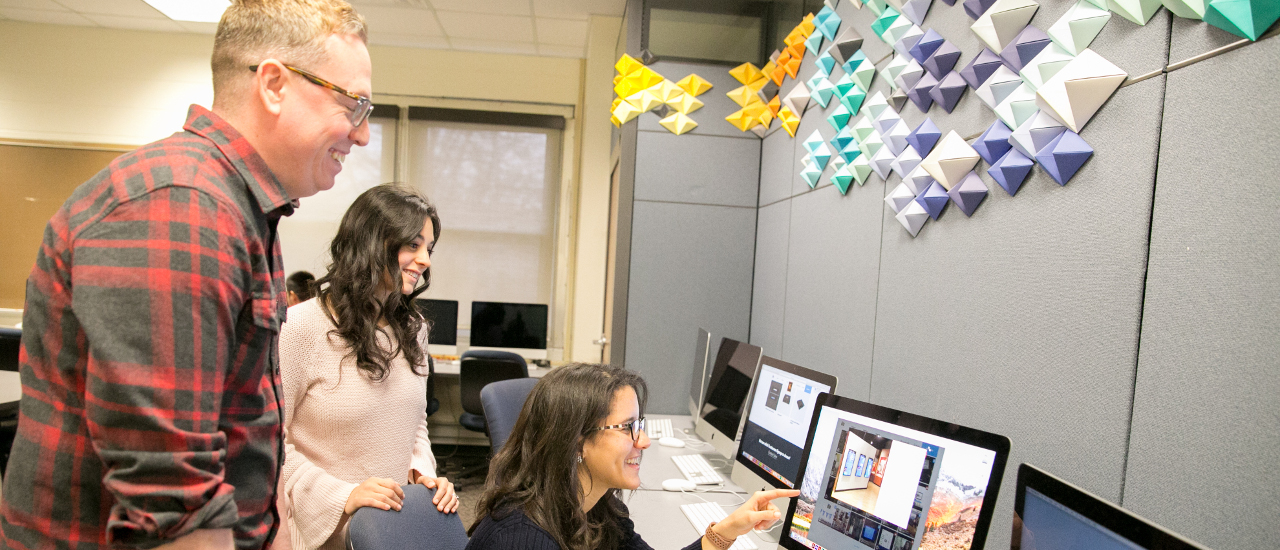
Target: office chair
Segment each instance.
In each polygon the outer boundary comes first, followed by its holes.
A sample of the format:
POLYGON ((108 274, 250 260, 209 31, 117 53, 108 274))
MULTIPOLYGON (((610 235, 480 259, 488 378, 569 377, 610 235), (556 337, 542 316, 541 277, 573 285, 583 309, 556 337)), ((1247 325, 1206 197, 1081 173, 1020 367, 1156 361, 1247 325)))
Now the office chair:
POLYGON ((521 378, 491 383, 481 390, 481 398, 487 423, 492 452, 495 456, 501 449, 510 435, 526 401, 529 394, 539 380, 532 378, 521 378))
POLYGON ((435 397, 434 386, 435 373, 434 366, 434 360, 428 352, 427 354, 429 371, 426 394, 427 398, 427 403, 426 412, 428 417, 438 411, 440 407, 440 401, 435 397))
POLYGON ((349 523, 347 546, 348 550, 398 550, 406 548, 425 550, 463 550, 469 541, 458 513, 440 513, 431 501, 437 489, 429 489, 422 485, 415 484, 402 486, 405 494, 400 511, 384 510, 371 507, 361 507, 352 514, 349 523))
MULTIPOLYGON (((460 357, 460 392, 461 404, 464 411, 459 418, 459 424, 469 430, 489 434, 480 391, 488 384, 505 380, 520 378, 528 378, 528 367, 523 357, 511 352, 492 350, 469 350, 460 357)), ((487 457, 483 462, 464 469, 455 475, 456 479, 466 478, 479 473, 487 472, 488 462, 487 457)))

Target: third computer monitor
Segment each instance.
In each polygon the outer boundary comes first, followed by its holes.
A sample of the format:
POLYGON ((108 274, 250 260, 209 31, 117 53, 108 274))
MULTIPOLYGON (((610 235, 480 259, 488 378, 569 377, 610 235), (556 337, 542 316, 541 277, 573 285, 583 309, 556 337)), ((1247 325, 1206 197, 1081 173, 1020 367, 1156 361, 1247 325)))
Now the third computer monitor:
POLYGON ((548 306, 543 304, 531 304, 472 301, 470 328, 470 349, 499 349, 515 352, 529 359, 546 359, 546 353, 549 313, 548 306))
POLYGON ((761 360, 743 428, 731 479, 748 492, 777 488, 796 488, 804 444, 819 394, 835 392, 837 381, 836 377, 765 356, 761 360))
POLYGON ((695 429, 696 434, 714 447, 716 451, 726 458, 732 458, 737 449, 737 435, 741 425, 742 414, 762 353, 759 347, 725 338, 721 342, 708 384, 707 390, 695 429))
POLYGON ((446 300, 419 298, 414 301, 419 311, 430 324, 428 339, 429 351, 438 355, 457 355, 457 328, 459 303, 455 300, 446 300))
POLYGON ((695 349, 693 370, 691 376, 690 400, 689 402, 690 412, 695 418, 695 423, 702 407, 708 381, 711 373, 708 364, 710 356, 710 346, 711 334, 704 329, 699 328, 697 339, 695 343, 695 349))

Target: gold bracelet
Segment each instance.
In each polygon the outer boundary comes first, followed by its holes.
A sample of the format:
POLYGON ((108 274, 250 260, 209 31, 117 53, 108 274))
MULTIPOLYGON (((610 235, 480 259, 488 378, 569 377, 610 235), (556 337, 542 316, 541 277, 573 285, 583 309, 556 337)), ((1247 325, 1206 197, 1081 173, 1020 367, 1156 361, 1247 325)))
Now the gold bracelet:
POLYGON ((712 528, 718 522, 711 522, 708 526, 704 534, 704 536, 712 545, 721 550, 728 550, 733 544, 736 539, 727 539, 713 531, 712 528))

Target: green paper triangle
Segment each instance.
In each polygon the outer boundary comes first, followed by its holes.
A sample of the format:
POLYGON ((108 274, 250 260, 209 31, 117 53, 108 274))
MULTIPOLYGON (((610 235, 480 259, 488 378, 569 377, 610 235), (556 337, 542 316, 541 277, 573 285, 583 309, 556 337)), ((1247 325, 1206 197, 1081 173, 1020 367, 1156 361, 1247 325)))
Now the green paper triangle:
POLYGON ((1242 37, 1255 41, 1280 18, 1280 3, 1275 0, 1213 0, 1206 9, 1204 21, 1209 24, 1242 37))

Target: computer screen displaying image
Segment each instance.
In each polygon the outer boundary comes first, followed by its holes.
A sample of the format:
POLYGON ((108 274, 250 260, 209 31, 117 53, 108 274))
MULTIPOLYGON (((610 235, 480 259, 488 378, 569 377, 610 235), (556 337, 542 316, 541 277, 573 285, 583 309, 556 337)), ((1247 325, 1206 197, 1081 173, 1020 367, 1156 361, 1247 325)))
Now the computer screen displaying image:
POLYGON ((761 359, 736 458, 738 465, 734 469, 734 481, 748 492, 770 488, 794 488, 797 484, 804 444, 819 394, 835 392, 836 377, 766 356, 761 359))
POLYGON ((698 436, 713 446, 718 453, 726 458, 732 458, 737 450, 736 440, 741 426, 744 406, 750 392, 755 374, 763 353, 760 347, 725 338, 721 342, 708 384, 707 391, 695 430, 698 436))
POLYGON ((1009 440, 1002 436, 825 393, 819 397, 803 455, 801 495, 790 503, 779 545, 789 549, 867 550, 981 550, 985 541, 1009 450, 1009 440))

